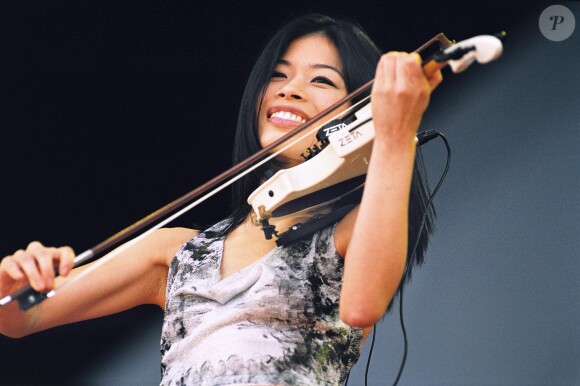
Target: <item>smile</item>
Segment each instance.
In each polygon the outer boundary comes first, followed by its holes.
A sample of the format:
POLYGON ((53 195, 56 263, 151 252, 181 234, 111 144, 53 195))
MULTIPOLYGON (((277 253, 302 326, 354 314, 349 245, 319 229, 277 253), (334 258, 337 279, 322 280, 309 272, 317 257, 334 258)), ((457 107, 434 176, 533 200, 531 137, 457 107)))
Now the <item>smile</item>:
POLYGON ((279 111, 271 114, 269 118, 278 118, 282 120, 291 121, 302 124, 306 122, 306 119, 295 114, 285 111, 279 111))

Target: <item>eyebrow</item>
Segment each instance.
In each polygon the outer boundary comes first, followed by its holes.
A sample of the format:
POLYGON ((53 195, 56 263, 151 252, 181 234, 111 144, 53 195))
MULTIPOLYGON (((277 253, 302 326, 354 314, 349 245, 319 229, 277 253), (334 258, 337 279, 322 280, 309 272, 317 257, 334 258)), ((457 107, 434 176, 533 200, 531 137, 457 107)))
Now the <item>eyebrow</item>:
MULTIPOLYGON (((310 67, 312 68, 316 68, 329 69, 337 73, 344 81, 344 76, 339 69, 333 66, 325 64, 319 63, 315 63, 317 64, 311 64, 310 67)), ((276 64, 291 65, 291 63, 287 60, 283 59, 279 59, 276 64)))

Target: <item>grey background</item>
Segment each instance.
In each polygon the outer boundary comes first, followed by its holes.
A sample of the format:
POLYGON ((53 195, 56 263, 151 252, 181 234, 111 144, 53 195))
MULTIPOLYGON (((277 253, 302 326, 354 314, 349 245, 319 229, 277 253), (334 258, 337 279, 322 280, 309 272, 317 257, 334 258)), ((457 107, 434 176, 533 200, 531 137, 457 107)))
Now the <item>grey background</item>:
MULTIPOLYGON (((563 42, 548 41, 540 32, 537 18, 550 2, 400 3, 257 3, 248 4, 200 2, 194 5, 142 3, 58 2, 6 1, 2 6, 4 33, 0 98, 3 102, 0 166, 1 256, 6 255, 35 238, 50 244, 71 244, 81 252, 228 167, 230 140, 245 79, 263 41, 285 18, 311 10, 342 13, 356 17, 382 49, 411 50, 441 30, 457 40, 505 28, 509 33, 503 58, 493 64, 472 67, 466 74, 444 73, 445 81, 435 93, 421 129, 436 129, 444 133, 452 146, 451 170, 437 197, 438 224, 425 264, 416 274, 404 294, 404 314, 410 349, 400 385, 580 385, 578 220, 579 216, 578 137, 580 126, 580 30, 563 42)), ((155 385, 159 379, 159 336, 162 313, 151 307, 142 307, 122 314, 62 327, 17 341, 0 337, 0 384, 155 385)), ((379 324, 369 375, 370 385, 392 384, 402 359, 403 345, 397 308, 379 324)), ((445 148, 437 139, 422 148, 433 187, 445 164, 445 148)), ((182 221, 209 223, 224 216, 228 211, 218 199, 182 221)), ((350 377, 350 385, 363 385, 369 343, 350 377)), ((579 2, 563 2, 575 15, 578 23, 580 12, 579 2)))

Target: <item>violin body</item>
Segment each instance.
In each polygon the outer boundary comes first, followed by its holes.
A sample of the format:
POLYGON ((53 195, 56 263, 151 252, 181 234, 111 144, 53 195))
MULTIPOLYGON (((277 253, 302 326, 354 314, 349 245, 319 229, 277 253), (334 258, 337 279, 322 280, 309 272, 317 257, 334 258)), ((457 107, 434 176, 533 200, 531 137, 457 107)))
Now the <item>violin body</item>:
POLYGON ((370 158, 375 131, 372 119, 372 103, 368 103, 357 111, 346 116, 341 120, 350 122, 328 136, 328 144, 315 156, 307 161, 289 169, 280 170, 253 192, 248 199, 248 203, 253 207, 253 218, 255 223, 268 219, 277 208, 286 203, 361 175, 366 174, 370 158))

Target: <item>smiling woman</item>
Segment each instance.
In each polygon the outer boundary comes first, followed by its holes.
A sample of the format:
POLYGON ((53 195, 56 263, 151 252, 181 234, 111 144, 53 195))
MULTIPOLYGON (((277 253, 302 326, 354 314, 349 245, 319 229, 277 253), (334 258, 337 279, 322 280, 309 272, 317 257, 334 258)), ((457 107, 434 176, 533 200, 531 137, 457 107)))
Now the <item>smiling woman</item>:
MULTIPOLYGON (((266 45, 251 74, 241 104, 233 158, 236 163, 312 117, 376 75, 372 95, 376 135, 362 202, 342 219, 306 237, 281 247, 263 237, 261 229, 253 225, 249 215, 251 208, 245 201, 250 193, 264 181, 266 169, 281 169, 300 163, 299 151, 312 144, 314 137, 282 153, 279 158, 240 181, 234 190, 233 211, 228 218, 201 232, 183 228, 162 229, 121 252, 86 266, 71 270, 74 254, 69 247, 51 248, 35 242, 3 259, 0 268, 0 295, 11 292, 29 283, 37 290, 45 292, 83 274, 84 281, 71 281, 55 297, 24 313, 13 304, 0 309, 0 332, 17 338, 58 325, 106 315, 142 304, 155 304, 165 310, 161 344, 163 384, 267 384, 340 385, 360 355, 362 344, 374 324, 379 320, 406 279, 402 277, 409 246, 415 243, 419 221, 425 211, 426 190, 415 153, 415 135, 431 93, 441 80, 440 72, 428 77, 423 73, 419 56, 393 52, 383 56, 357 24, 320 15, 309 15, 295 19, 280 29, 266 45), (54 279, 55 265, 63 276, 54 279)), ((303 215, 291 214, 274 223, 283 229, 304 219, 303 215)), ((427 242, 424 236, 412 265, 422 261, 427 242)), ((423 235, 430 231, 430 221, 423 235)))

